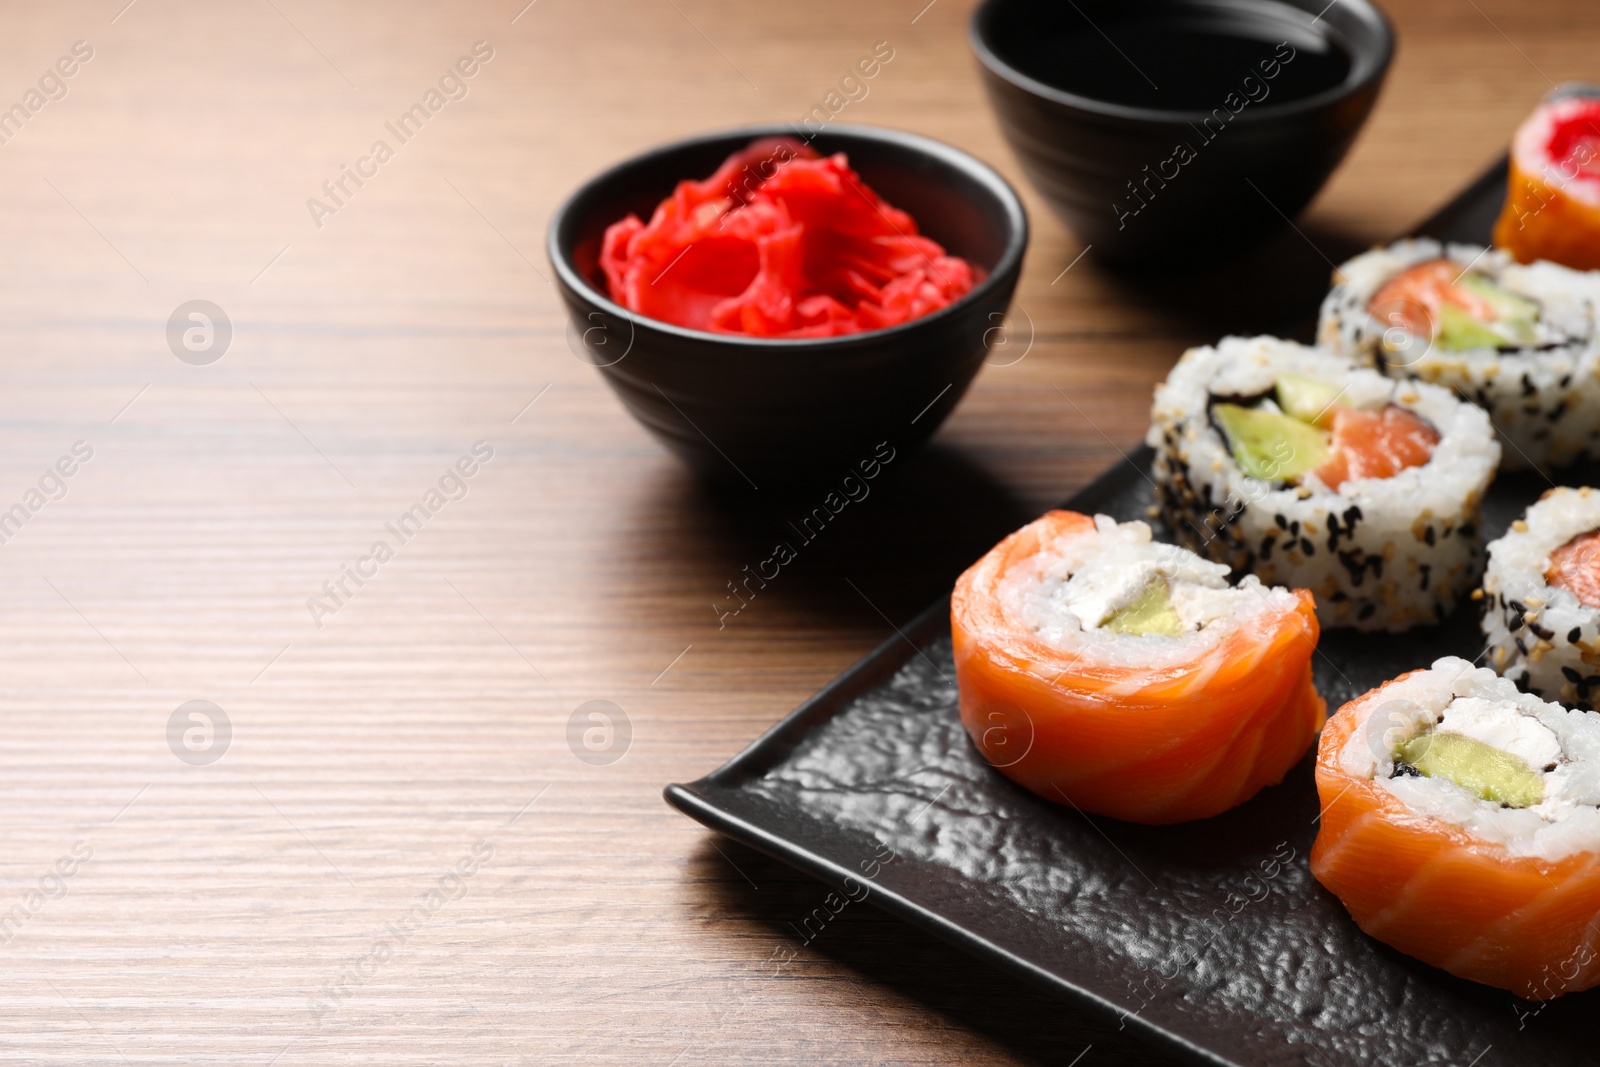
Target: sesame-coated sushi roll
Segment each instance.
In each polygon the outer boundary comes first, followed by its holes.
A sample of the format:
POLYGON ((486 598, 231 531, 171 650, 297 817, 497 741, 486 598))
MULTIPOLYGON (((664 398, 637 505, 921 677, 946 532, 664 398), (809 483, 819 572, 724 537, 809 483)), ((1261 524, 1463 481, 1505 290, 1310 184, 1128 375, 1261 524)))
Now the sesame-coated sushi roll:
POLYGON ((1483 628, 1488 644, 1489 665, 1526 691, 1544 699, 1592 711, 1600 702, 1600 490, 1585 487, 1551 489, 1487 549, 1489 560, 1483 582, 1483 628))
POLYGON ((1402 676, 1345 704, 1322 731, 1315 773, 1322 812, 1310 860, 1311 873, 1341 901, 1363 931, 1400 951, 1461 977, 1512 991, 1526 999, 1547 1000, 1600 983, 1600 716, 1541 701, 1488 670, 1451 657, 1402 676))
POLYGON ((1265 586, 1252 576, 1230 587, 1225 568, 1178 547, 1154 542, 1147 524, 1055 510, 1010 535, 961 576, 952 595, 951 619, 962 722, 984 758, 1009 778, 1050 801, 1134 822, 1164 824, 1212 816, 1242 803, 1283 776, 1306 753, 1325 717, 1325 704, 1314 688, 1310 660, 1320 633, 1310 594, 1265 586))
POLYGON ((1507 469, 1566 464, 1586 455, 1600 455, 1600 348, 1596 344, 1595 305, 1600 289, 1596 276, 1545 262, 1519 266, 1505 252, 1419 239, 1398 242, 1354 258, 1335 271, 1335 285, 1323 303, 1317 341, 1331 351, 1363 363, 1374 363, 1391 376, 1424 380, 1452 389, 1485 409, 1506 443, 1501 462, 1507 469))
POLYGON ((1485 413, 1435 385, 1392 379, 1315 349, 1271 338, 1227 338, 1218 345, 1188 351, 1156 391, 1148 442, 1154 449, 1158 510, 1181 544, 1265 582, 1311 589, 1322 625, 1394 631, 1443 619, 1476 582, 1483 557, 1478 514, 1501 451, 1485 413))

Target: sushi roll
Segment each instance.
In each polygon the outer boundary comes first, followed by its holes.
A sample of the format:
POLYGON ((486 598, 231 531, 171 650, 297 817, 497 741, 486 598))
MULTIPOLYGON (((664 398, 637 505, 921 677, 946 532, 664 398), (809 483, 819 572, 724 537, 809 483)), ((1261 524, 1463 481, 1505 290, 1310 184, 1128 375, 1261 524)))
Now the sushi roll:
POLYGON ((1282 777, 1306 753, 1325 717, 1325 704, 1313 686, 1310 659, 1320 632, 1309 593, 1267 587, 1251 576, 1230 587, 1226 568, 1176 546, 1154 542, 1149 525, 1055 510, 1010 535, 961 576, 952 595, 951 617, 961 719, 984 759, 1022 786, 1051 801, 1138 823, 1163 824, 1208 817, 1238 805, 1282 777))
POLYGON ((1512 145, 1506 202, 1493 234, 1494 243, 1525 264, 1544 259, 1582 270, 1600 269, 1600 133, 1600 92, 1592 87, 1570 86, 1554 91, 1517 130, 1512 145))
POLYGON ((1450 657, 1396 679, 1349 702, 1330 720, 1321 737, 1315 772, 1322 814, 1309 862, 1314 877, 1339 898, 1363 932, 1409 955, 1466 979, 1506 989, 1527 999, 1546 1000, 1600 983, 1600 717, 1541 701, 1490 670, 1450 657))
POLYGON ((1391 376, 1424 380, 1449 388, 1484 408, 1507 443, 1501 460, 1507 469, 1564 465, 1586 455, 1600 455, 1600 352, 1595 329, 1595 302, 1600 290, 1598 277, 1545 262, 1519 266, 1504 252, 1421 239, 1404 241, 1358 256, 1340 267, 1321 311, 1317 341, 1329 350, 1358 362, 1374 364, 1391 376))
POLYGON ((1504 536, 1488 545, 1488 563, 1482 586, 1482 628, 1487 640, 1488 664, 1528 694, 1592 711, 1600 700, 1600 491, 1588 487, 1552 489, 1544 494, 1504 536))
POLYGON ((1310 588, 1323 626, 1395 631, 1443 619, 1476 582, 1483 555, 1478 525, 1482 498, 1495 472, 1500 451, 1485 413, 1435 385, 1396 381, 1318 350, 1270 338, 1226 338, 1217 346, 1188 351, 1156 391, 1148 442, 1154 449, 1157 510, 1180 543, 1240 573, 1254 573, 1266 584, 1310 588))

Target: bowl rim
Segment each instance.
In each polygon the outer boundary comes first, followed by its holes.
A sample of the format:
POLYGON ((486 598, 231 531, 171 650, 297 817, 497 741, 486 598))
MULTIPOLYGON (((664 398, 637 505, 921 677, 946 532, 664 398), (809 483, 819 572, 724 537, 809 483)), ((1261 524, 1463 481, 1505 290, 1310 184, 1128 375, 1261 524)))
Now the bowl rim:
POLYGON ((750 347, 791 351, 855 347, 884 340, 891 341, 909 332, 939 323, 989 295, 1019 267, 1029 241, 1029 223, 1022 201, 1010 183, 995 169, 972 154, 941 141, 904 130, 860 124, 830 124, 815 136, 843 136, 861 141, 896 144, 946 163, 969 177, 992 195, 1010 221, 1005 245, 995 265, 971 290, 939 310, 892 326, 827 337, 775 338, 716 333, 681 326, 626 309, 595 288, 574 266, 559 240, 575 205, 598 186, 644 164, 702 145, 728 140, 753 141, 763 137, 797 135, 792 123, 763 123, 704 133, 657 145, 612 164, 574 188, 551 215, 546 235, 546 253, 562 285, 607 313, 627 321, 635 329, 641 325, 678 338, 735 347, 750 347))
MULTIPOLYGON (((981 0, 968 20, 968 44, 979 61, 990 73, 1033 95, 1098 116, 1149 123, 1191 123, 1214 114, 1210 111, 1170 110, 1113 103, 1056 88, 1025 74, 1000 57, 990 45, 983 30, 985 19, 1001 5, 1015 0, 981 0)), ((1371 0, 1333 0, 1323 12, 1337 4, 1353 10, 1357 17, 1369 22, 1377 32, 1379 47, 1371 54, 1376 61, 1364 75, 1358 78, 1359 62, 1353 62, 1344 80, 1338 85, 1308 97, 1245 109, 1232 115, 1232 122, 1258 123, 1309 113, 1356 94, 1385 78, 1396 49, 1396 34, 1388 16, 1371 0)), ((1311 12, 1295 0, 1232 0, 1236 3, 1270 5, 1311 12)))

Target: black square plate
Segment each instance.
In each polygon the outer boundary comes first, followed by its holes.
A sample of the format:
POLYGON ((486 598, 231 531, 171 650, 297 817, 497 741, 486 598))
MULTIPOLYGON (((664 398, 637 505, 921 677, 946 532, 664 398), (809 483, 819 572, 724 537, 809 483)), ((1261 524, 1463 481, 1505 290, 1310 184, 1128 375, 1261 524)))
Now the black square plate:
MULTIPOLYGON (((1318 810, 1310 756, 1279 785, 1217 819, 1151 829, 1083 815, 1033 797, 987 766, 972 747, 958 718, 946 601, 939 602, 711 776, 665 790, 668 802, 700 822, 804 871, 1067 997, 1192 1062, 1231 1067, 1531 1063, 1549 1067, 1600 1063, 1599 1044, 1587 1015, 1600 1009, 1600 989, 1541 1006, 1458 979, 1404 957, 1362 934, 1306 867, 1318 810)), ((1395 675, 1449 653, 1474 658, 1482 648, 1474 605, 1468 604, 1444 625, 1398 637, 1324 631, 1316 664, 1316 682, 1331 709, 1395 675)), ((1502 201, 1506 171, 1502 161, 1419 230, 1444 239, 1485 243, 1502 201)), ((1144 519, 1151 498, 1146 447, 1113 468, 1066 504, 1080 512, 1144 519)), ((1546 484, 1532 476, 1498 481, 1485 504, 1483 531, 1496 538, 1546 484)))

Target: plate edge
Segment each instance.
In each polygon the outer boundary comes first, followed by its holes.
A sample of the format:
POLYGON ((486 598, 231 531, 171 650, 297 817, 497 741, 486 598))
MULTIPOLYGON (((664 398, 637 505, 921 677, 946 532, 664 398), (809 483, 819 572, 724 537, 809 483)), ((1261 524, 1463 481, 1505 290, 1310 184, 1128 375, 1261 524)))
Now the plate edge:
MULTIPOLYGON (((1225 1059, 1167 1029, 1129 1012, 1098 995, 1026 960, 882 886, 874 884, 865 901, 961 950, 985 960, 1036 987, 1043 986, 1106 1022, 1118 1022, 1118 1029, 1135 1031, 1138 1040, 1178 1056, 1199 1067, 1245 1067, 1236 1060, 1225 1059)), ((662 794, 669 805, 710 829, 806 873, 841 891, 850 891, 844 883, 846 876, 859 882, 855 875, 824 857, 790 842, 716 805, 711 797, 690 786, 671 784, 662 794)))

